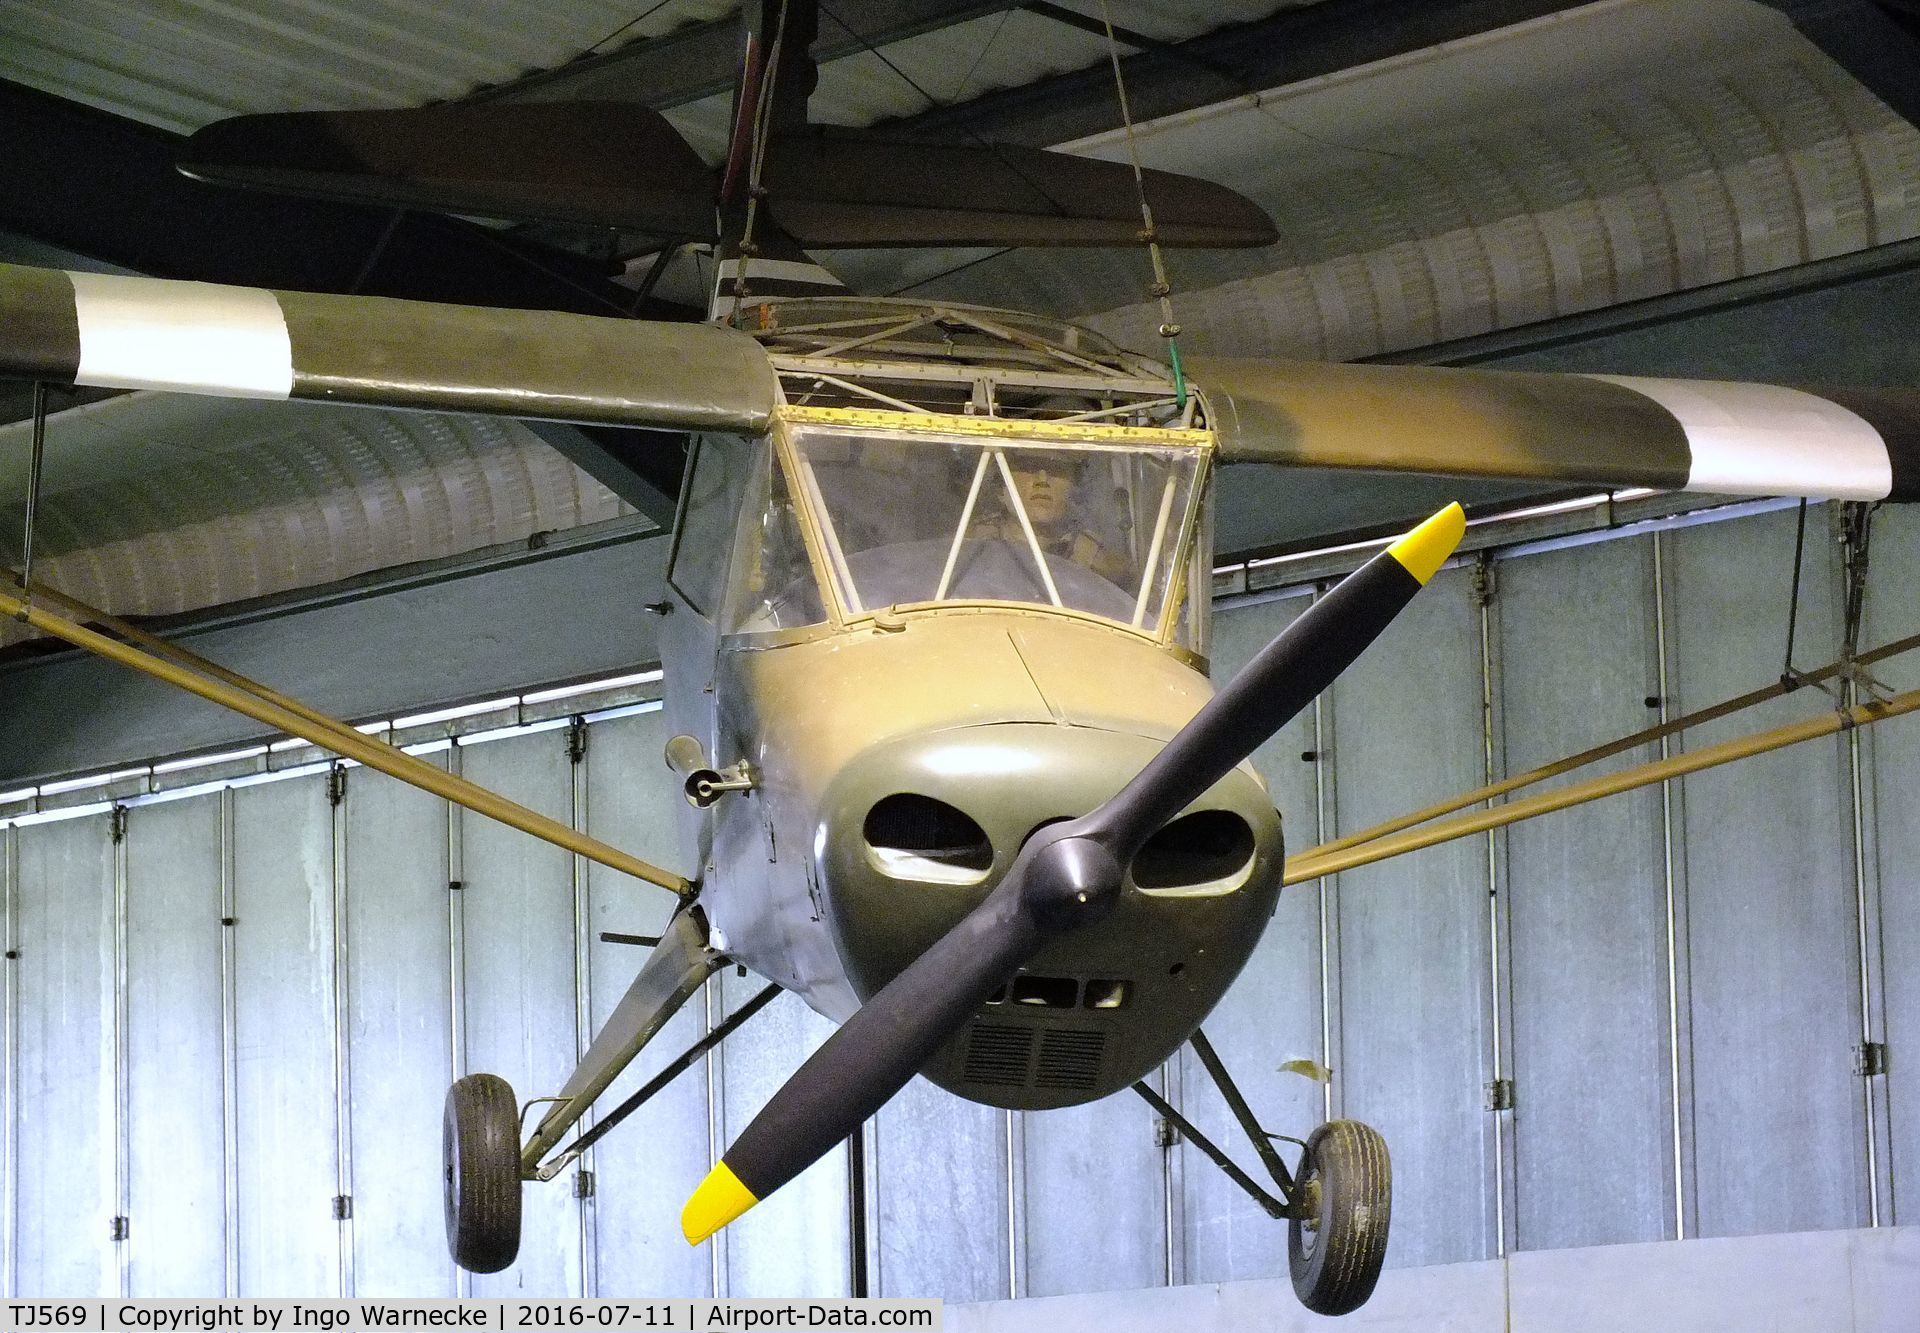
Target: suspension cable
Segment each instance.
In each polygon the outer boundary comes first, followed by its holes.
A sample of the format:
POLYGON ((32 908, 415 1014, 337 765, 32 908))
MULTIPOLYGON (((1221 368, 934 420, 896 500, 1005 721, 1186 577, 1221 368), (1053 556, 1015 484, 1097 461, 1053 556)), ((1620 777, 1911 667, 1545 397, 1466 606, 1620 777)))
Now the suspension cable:
POLYGON ((47 406, 47 384, 43 381, 36 381, 33 388, 31 449, 23 537, 23 560, 21 576, 22 604, 13 617, 22 624, 29 623, 33 596, 34 542, 37 512, 42 484, 47 406))
POLYGON ((1157 332, 1167 343, 1178 405, 1183 411, 1187 401, 1187 388, 1178 351, 1177 338, 1181 330, 1174 317, 1170 285, 1145 185, 1134 124, 1120 59, 1117 40, 1107 0, 1101 0, 1101 13, 1125 131, 1125 136, 1143 222, 1141 238, 1148 250, 1153 272, 1153 282, 1149 293, 1159 301, 1162 319, 1157 332))
POLYGON ((733 287, 733 304, 728 323, 740 327, 742 311, 748 292, 747 276, 751 257, 758 250, 753 240, 759 204, 763 193, 762 170, 768 140, 777 75, 781 60, 789 5, 782 0, 772 43, 769 49, 753 120, 749 158, 748 199, 733 287))

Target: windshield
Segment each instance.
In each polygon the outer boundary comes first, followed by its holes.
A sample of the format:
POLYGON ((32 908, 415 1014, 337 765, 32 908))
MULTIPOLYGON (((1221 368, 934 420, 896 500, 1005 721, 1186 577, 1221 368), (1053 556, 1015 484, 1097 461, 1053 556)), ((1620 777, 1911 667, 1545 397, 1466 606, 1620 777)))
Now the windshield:
POLYGON ((799 467, 793 490, 815 514, 825 558, 848 613, 857 615, 892 606, 961 601, 1012 601, 1089 613, 1158 634, 1170 587, 1184 573, 1185 539, 1203 452, 1193 447, 1061 443, 912 432, 850 431, 795 423, 789 427, 799 467))

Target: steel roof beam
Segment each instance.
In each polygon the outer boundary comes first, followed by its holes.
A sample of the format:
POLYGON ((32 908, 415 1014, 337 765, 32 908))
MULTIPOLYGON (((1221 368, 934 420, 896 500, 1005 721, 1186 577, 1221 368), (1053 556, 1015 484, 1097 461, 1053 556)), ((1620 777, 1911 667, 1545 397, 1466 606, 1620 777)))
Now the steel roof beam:
MULTIPOLYGON (((1160 43, 1123 57, 1122 63, 1135 120, 1152 120, 1253 91, 1280 87, 1582 7, 1576 0, 1327 0, 1173 44, 1160 43)), ((962 136, 1044 147, 1111 130, 1119 123, 1111 70, 1103 64, 889 122, 884 126, 908 138, 952 139, 962 136)), ((1920 125, 1920 45, 1905 22, 1871 0, 1761 0, 1789 16, 1802 33, 1905 119, 1920 125)), ((1920 0, 1885 0, 1910 13, 1920 0)), ((1053 6, 1025 6, 1044 13, 1053 6)))
MULTIPOLYGON (((1127 89, 1135 121, 1155 119, 1250 92, 1293 83, 1580 7, 1583 0, 1327 0, 1319 4, 1284 10, 1265 19, 1225 27, 1181 43, 1155 45, 1122 58, 1127 89)), ((995 141, 1044 147, 1111 130, 1119 124, 1111 67, 1104 61, 1088 68, 876 126, 901 132, 903 137, 950 139, 965 135, 995 141)))

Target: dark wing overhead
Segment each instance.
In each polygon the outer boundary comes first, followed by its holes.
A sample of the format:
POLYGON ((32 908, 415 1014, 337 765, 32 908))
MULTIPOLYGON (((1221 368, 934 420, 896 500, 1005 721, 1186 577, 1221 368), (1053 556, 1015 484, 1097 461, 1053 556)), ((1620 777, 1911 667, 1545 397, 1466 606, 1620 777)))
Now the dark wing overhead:
POLYGON ((1586 484, 1608 488, 1641 486, 1721 494, 1796 495, 1818 498, 1910 501, 1920 499, 1920 390, 1803 390, 1768 385, 1670 379, 1190 357, 1185 366, 1210 406, 1224 461, 1586 484))
POLYGON ((507 219, 628 228, 671 237, 710 239, 716 235, 716 178, 671 124, 649 107, 623 103, 532 103, 439 106, 401 110, 260 114, 215 121, 189 137, 178 168, 195 179, 280 193, 507 219))
MULTIPOLYGON (((1121 163, 1020 146, 898 143, 850 133, 816 130, 775 139, 768 150, 763 179, 774 219, 803 246, 825 248, 944 246, 1127 246, 1140 244, 1142 221, 1132 167, 1121 163)), ((1271 245, 1278 233, 1264 211, 1240 194, 1209 181, 1150 169, 1142 174, 1159 241, 1171 247, 1226 248, 1271 245)))
POLYGON ((569 314, 444 305, 373 297, 324 295, 0 265, 0 375, 58 383, 271 399, 296 399, 679 430, 765 431, 778 390, 769 360, 752 337, 717 326, 621 320, 569 314))
MULTIPOLYGON (((249 115, 211 124, 189 138, 178 166, 189 176, 216 183, 361 203, 522 220, 624 228, 688 240, 717 238, 719 181, 663 116, 643 106, 611 103, 441 105, 418 109, 249 115)), ((775 222, 802 245, 821 248, 991 246, 1130 246, 1140 242, 1141 214, 1131 166, 1022 146, 898 143, 849 132, 805 128, 772 139, 761 181, 775 222)), ((1262 209, 1225 186, 1168 172, 1146 171, 1144 182, 1159 238, 1167 246, 1220 248, 1269 245, 1277 233, 1262 209)))

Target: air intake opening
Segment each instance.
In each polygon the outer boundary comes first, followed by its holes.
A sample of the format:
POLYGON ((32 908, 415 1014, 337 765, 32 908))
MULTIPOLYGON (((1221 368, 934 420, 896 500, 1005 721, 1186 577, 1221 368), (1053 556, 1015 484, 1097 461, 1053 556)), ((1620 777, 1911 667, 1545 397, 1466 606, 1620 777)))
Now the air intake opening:
POLYGON ((885 797, 870 809, 862 829, 873 863, 884 873, 897 878, 940 883, 971 883, 979 881, 992 866, 993 847, 982 827, 968 815, 951 804, 919 794, 903 793, 885 797))
POLYGON ((1062 1009, 1073 1009, 1078 1005, 1079 987, 1076 979, 1023 975, 1015 978, 1011 985, 1010 998, 1017 1005, 1062 1009))
POLYGON ((1152 835, 1135 858, 1131 869, 1135 883, 1144 891, 1173 891, 1216 887, 1248 868, 1255 846, 1252 830, 1240 815, 1226 810, 1197 811, 1175 820, 1152 835))

